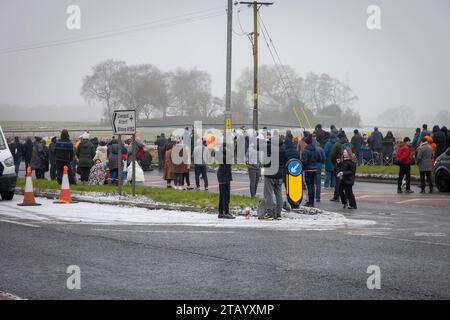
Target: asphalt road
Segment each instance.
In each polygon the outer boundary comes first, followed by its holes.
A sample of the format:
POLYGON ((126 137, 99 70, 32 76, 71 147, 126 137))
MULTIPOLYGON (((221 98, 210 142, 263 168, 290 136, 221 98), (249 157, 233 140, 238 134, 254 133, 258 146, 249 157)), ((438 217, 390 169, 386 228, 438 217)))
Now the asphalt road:
MULTIPOLYGON (((357 211, 343 211, 339 205, 325 201, 320 204, 322 208, 339 212, 350 218, 376 221, 375 225, 363 227, 347 227, 328 230, 307 230, 295 231, 242 228, 221 228, 204 226, 168 224, 164 225, 93 225, 55 221, 34 221, 12 218, 5 214, 10 209, 0 201, 0 290, 28 299, 335 299, 450 299, 450 210, 444 206, 433 207, 438 200, 428 201, 432 205, 426 208, 414 201, 400 203, 375 200, 366 197, 361 199, 357 211), (81 290, 68 290, 65 284, 69 275, 65 272, 69 265, 78 265, 81 271, 81 290), (368 277, 367 268, 372 265, 380 266, 381 275, 381 290, 368 290, 366 283, 368 277)), ((391 193, 392 186, 372 183, 371 190, 378 190, 375 196, 391 193)), ((364 193, 367 184, 356 184, 357 193, 364 193)), ((437 194, 424 197, 449 197, 437 194)))

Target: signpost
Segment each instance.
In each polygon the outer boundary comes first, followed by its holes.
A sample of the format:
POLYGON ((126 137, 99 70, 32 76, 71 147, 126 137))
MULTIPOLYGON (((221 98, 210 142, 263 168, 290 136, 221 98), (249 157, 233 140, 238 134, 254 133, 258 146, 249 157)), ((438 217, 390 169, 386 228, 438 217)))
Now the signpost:
POLYGON ((121 153, 122 145, 122 135, 132 135, 132 166, 133 170, 132 175, 132 192, 135 197, 135 191, 136 153, 136 141, 136 110, 117 110, 113 112, 112 123, 113 133, 118 136, 118 192, 120 196, 122 193, 122 157, 121 153))

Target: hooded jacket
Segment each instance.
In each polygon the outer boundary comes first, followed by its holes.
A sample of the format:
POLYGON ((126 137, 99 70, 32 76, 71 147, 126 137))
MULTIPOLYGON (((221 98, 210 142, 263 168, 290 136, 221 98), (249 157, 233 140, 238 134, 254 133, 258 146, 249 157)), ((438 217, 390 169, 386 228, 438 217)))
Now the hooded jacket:
MULTIPOLYGON (((270 139, 267 143, 267 153, 268 157, 273 157, 278 152, 278 169, 276 173, 270 175, 266 175, 264 176, 270 178, 275 179, 280 179, 283 177, 283 173, 286 162, 285 156, 285 152, 283 143, 280 139, 279 141, 279 145, 272 149, 271 143, 270 139)), ((270 164, 264 166, 266 167, 270 167, 272 165, 272 161, 270 164)))
POLYGON ((428 142, 424 142, 419 146, 416 161, 420 171, 432 171, 433 169, 433 152, 431 147, 428 142))
POLYGON ((95 149, 92 143, 87 139, 83 139, 78 146, 76 154, 78 158, 78 167, 83 168, 91 168, 93 165, 93 159, 95 155, 95 149))
POLYGON ((287 137, 284 141, 284 145, 285 159, 288 161, 292 159, 299 159, 299 154, 295 145, 292 139, 292 137, 287 137))
POLYGON ((301 159, 303 167, 303 171, 308 171, 312 172, 313 171, 317 171, 317 161, 318 157, 316 148, 314 144, 309 144, 303 150, 301 159))
POLYGON ((412 156, 411 147, 406 144, 405 142, 401 142, 397 150, 397 152, 396 157, 400 165, 411 165, 413 158, 412 160, 412 156))
POLYGON ((334 146, 336 142, 336 138, 333 136, 334 137, 330 137, 325 145, 324 150, 325 155, 326 159, 325 164, 325 170, 328 171, 332 171, 334 170, 334 166, 331 157, 331 153, 334 146))

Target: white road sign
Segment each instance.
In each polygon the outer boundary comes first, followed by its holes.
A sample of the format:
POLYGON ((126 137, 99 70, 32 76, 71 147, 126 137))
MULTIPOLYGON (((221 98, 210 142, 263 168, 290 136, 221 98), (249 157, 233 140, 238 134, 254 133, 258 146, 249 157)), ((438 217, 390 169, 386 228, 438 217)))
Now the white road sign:
POLYGON ((113 130, 114 134, 126 135, 131 134, 136 134, 136 114, 135 110, 118 110, 113 112, 113 122, 112 120, 113 130))

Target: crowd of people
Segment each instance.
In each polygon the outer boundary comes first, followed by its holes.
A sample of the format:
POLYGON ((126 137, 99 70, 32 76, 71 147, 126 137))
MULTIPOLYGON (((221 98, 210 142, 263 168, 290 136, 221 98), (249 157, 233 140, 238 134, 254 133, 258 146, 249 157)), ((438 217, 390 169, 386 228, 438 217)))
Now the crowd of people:
MULTIPOLYGON (((18 176, 21 163, 24 162, 26 168, 31 167, 36 179, 46 179, 46 173, 49 172, 49 178, 61 184, 65 165, 68 169, 68 178, 70 185, 78 182, 82 185, 99 185, 108 184, 117 185, 120 173, 124 182, 132 180, 132 168, 131 164, 132 156, 132 139, 123 142, 120 151, 118 141, 114 136, 107 141, 100 141, 97 137, 91 138, 89 132, 85 132, 72 142, 68 130, 63 129, 59 137, 53 136, 48 140, 38 136, 34 137, 34 142, 29 136, 23 144, 17 136, 9 145, 14 160, 16 173, 18 176)), ((151 155, 145 151, 144 143, 136 139, 136 157, 137 163, 135 173, 136 184, 144 184, 144 175, 142 167, 144 162, 151 163, 151 155), (150 159, 145 159, 147 155, 150 159)))
MULTIPOLYGON (((450 147, 450 132, 444 127, 434 126, 430 133, 426 124, 417 129, 412 140, 408 137, 403 138, 399 144, 390 130, 384 137, 376 126, 371 134, 362 134, 357 128, 350 139, 343 129, 337 129, 333 124, 327 132, 319 123, 312 132, 304 131, 302 137, 294 136, 289 129, 284 135, 275 130, 264 128, 261 133, 248 134, 245 127, 233 132, 233 142, 216 144, 214 139, 209 140, 202 136, 194 145, 194 131, 186 127, 182 135, 166 138, 165 134, 158 135, 155 143, 158 156, 158 167, 168 187, 180 190, 200 190, 202 179, 204 191, 208 191, 208 166, 220 159, 217 172, 219 187, 219 218, 233 219, 229 209, 232 175, 232 164, 237 162, 246 164, 249 180, 250 196, 255 198, 262 175, 264 178, 263 199, 258 209, 258 219, 280 219, 282 209, 288 210, 297 208, 299 204, 283 200, 283 187, 286 183, 286 164, 291 160, 296 159, 301 163, 303 170, 303 180, 307 193, 305 206, 312 207, 321 201, 322 171, 324 175, 323 189, 333 190, 333 195, 330 201, 342 203, 344 209, 358 209, 353 189, 357 167, 366 164, 384 164, 384 162, 367 162, 364 155, 367 150, 371 153, 373 159, 391 159, 393 164, 399 165, 398 186, 398 193, 412 193, 411 184, 411 165, 417 164, 420 172, 420 187, 423 194, 428 184, 429 192, 433 192, 433 183, 431 177, 435 159, 450 147), (269 172, 271 155, 276 155, 279 159, 277 170, 269 172), (195 188, 191 186, 190 171, 192 164, 195 177, 195 188), (244 146, 245 152, 242 157, 238 152, 239 146, 244 146), (180 157, 183 161, 173 161, 174 155, 180 157), (276 137, 278 144, 271 141, 276 137)), ((120 149, 118 140, 114 137, 108 141, 100 141, 96 138, 90 139, 90 132, 85 132, 73 143, 67 130, 62 130, 59 138, 53 136, 49 142, 39 137, 29 138, 22 144, 16 136, 9 146, 18 172, 21 161, 34 170, 37 179, 44 179, 46 172, 50 171, 50 178, 61 183, 64 165, 68 167, 69 182, 75 184, 77 172, 81 184, 100 185, 106 183, 117 185, 120 174, 124 181, 130 181, 132 146, 131 139, 124 141, 120 149)), ((143 143, 136 139, 137 154, 136 183, 144 183, 143 162, 145 157, 151 157, 143 143)))

